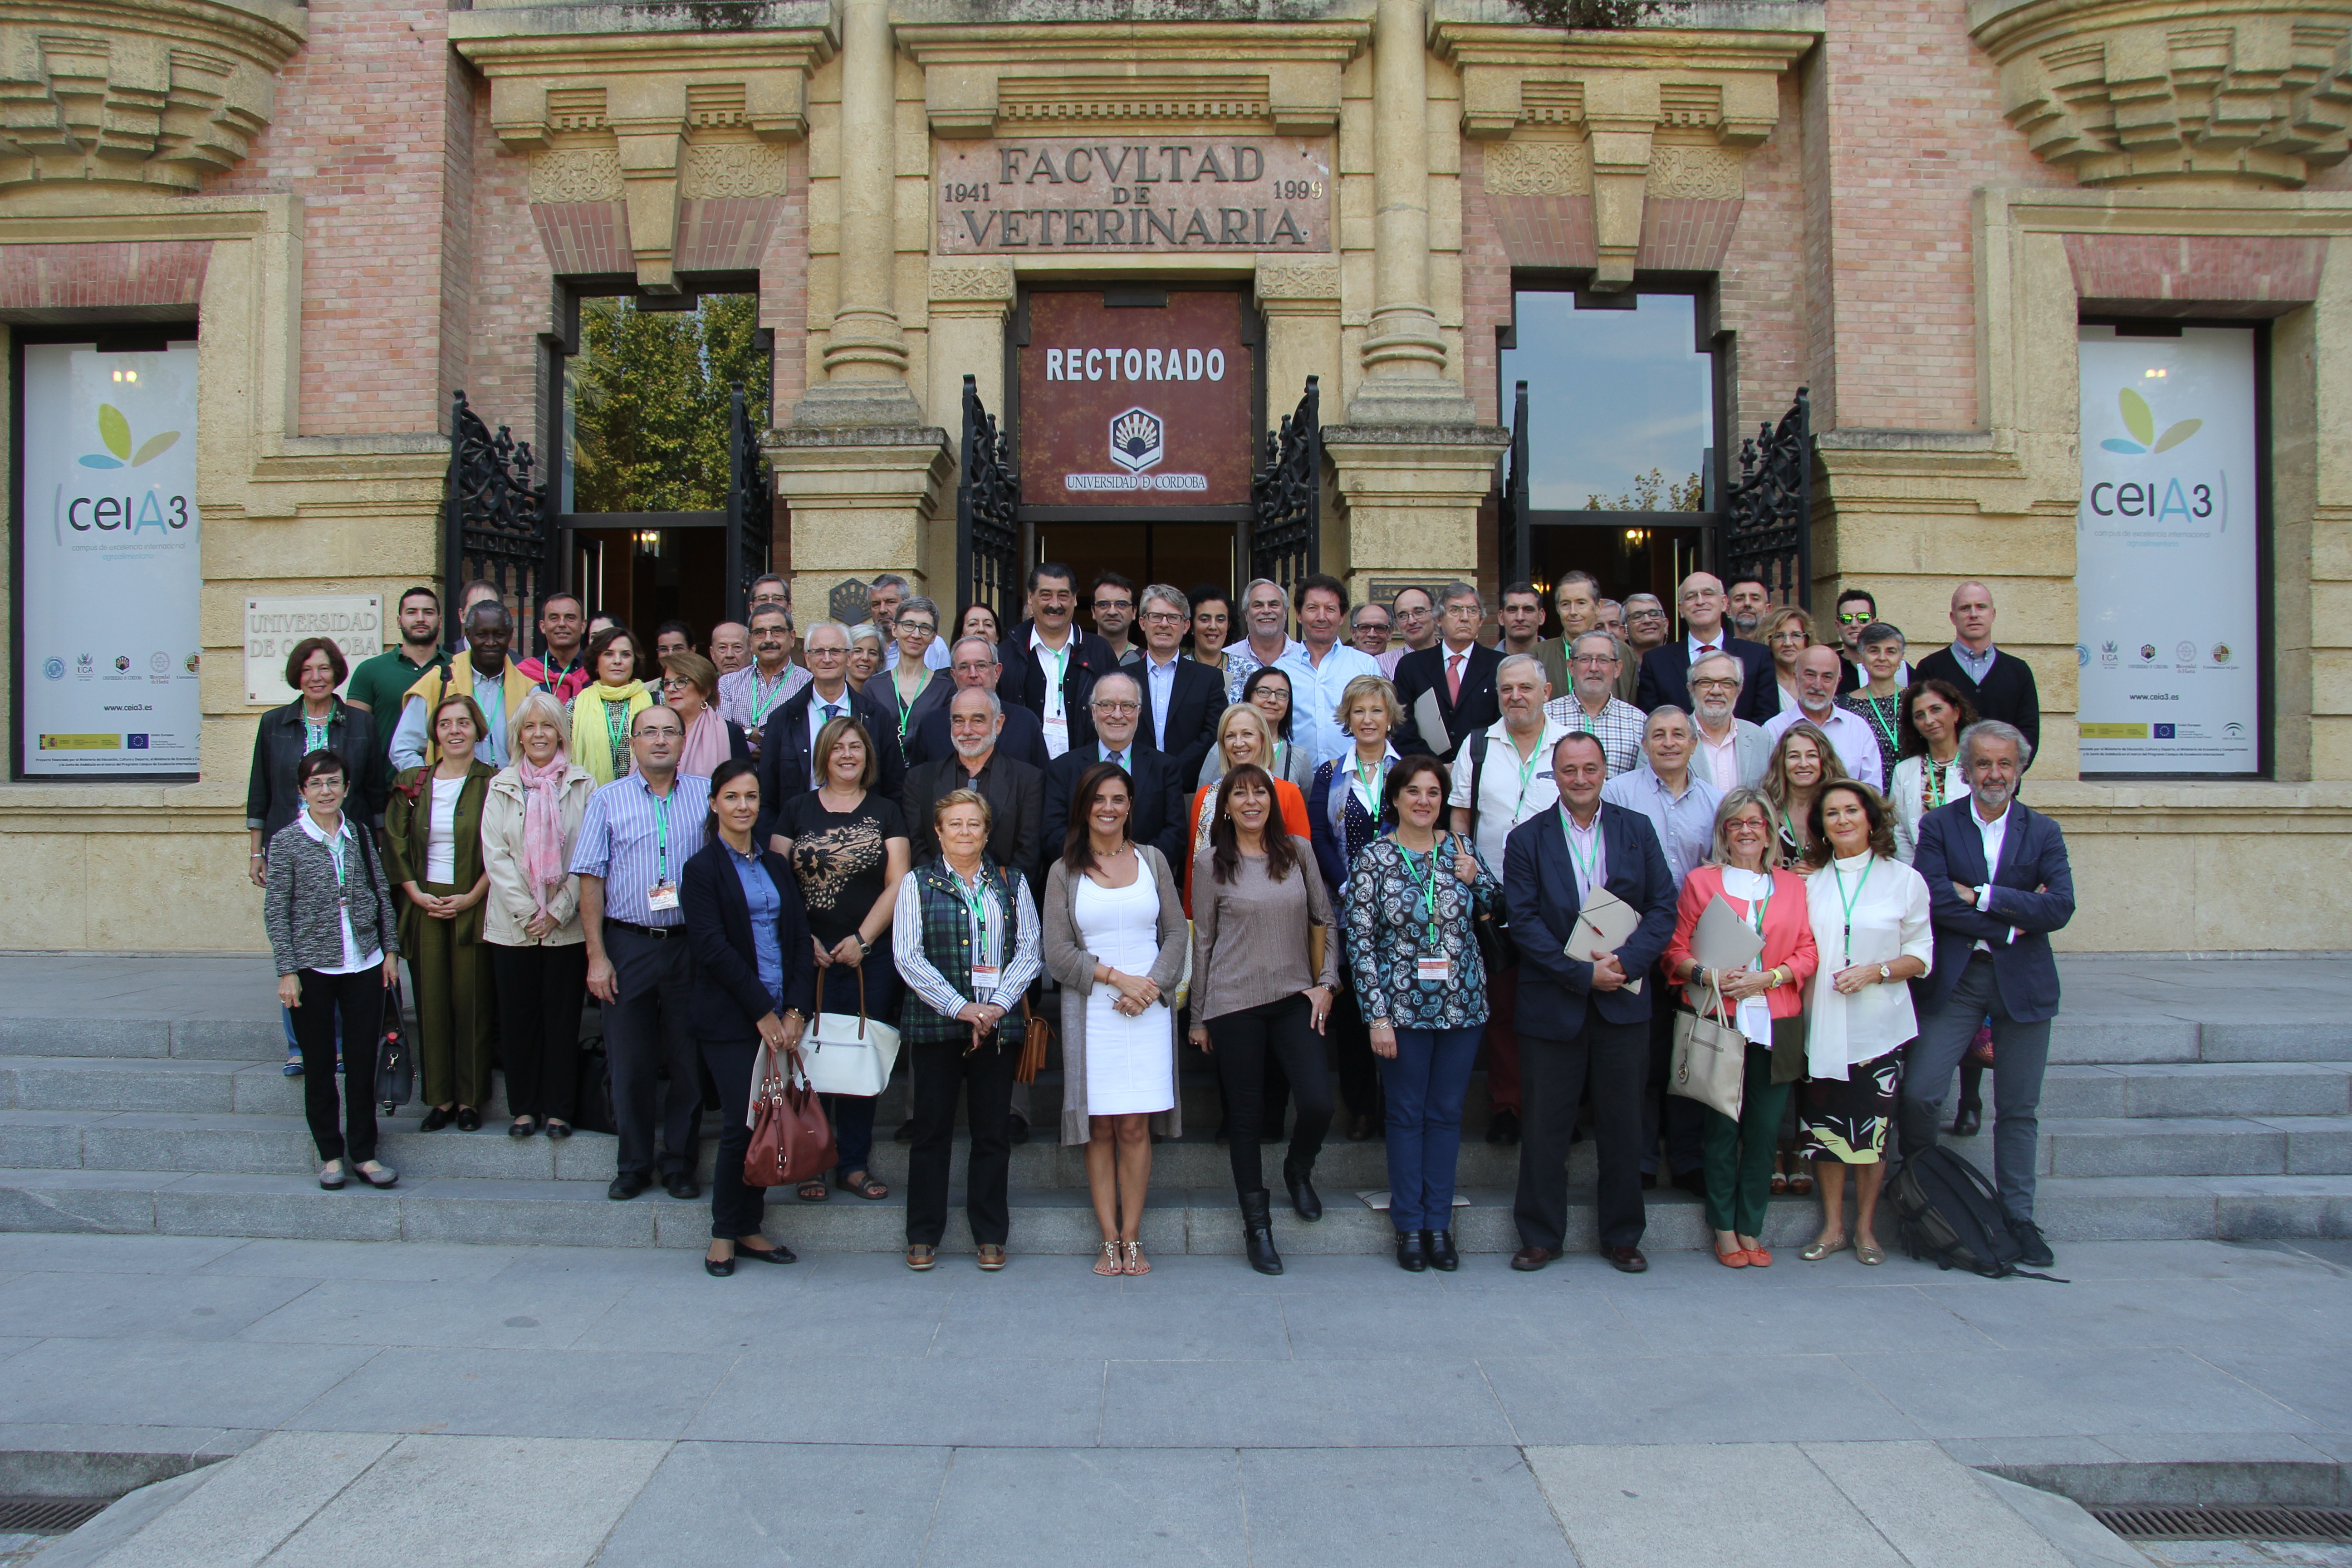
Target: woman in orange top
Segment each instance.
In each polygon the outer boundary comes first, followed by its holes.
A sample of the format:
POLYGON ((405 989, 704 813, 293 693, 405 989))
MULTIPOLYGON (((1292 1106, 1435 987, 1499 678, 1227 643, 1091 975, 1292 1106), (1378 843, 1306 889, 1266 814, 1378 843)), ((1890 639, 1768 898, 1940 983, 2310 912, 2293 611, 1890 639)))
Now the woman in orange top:
MULTIPOLYGON (((1216 744, 1226 773, 1245 763, 1270 769, 1275 739, 1265 716, 1255 706, 1243 702, 1230 705, 1218 721, 1216 744)), ((1192 807, 1185 872, 1184 902, 1188 919, 1192 913, 1191 860, 1208 847, 1211 823, 1210 808, 1217 785, 1213 781, 1196 789, 1192 807)), ((1274 784, 1279 818, 1286 832, 1303 839, 1309 837, 1310 826, 1304 795, 1295 784, 1277 778, 1274 784)))
POLYGON ((1801 1014, 1805 986, 1819 963, 1802 878, 1780 867, 1769 801, 1759 789, 1742 787, 1727 792, 1716 813, 1713 862, 1692 869, 1680 896, 1675 931, 1664 960, 1692 1011, 1711 1010, 1717 990, 1748 1043, 1740 1117, 1736 1121, 1709 1108, 1704 1112, 1706 1201, 1718 1260, 1729 1268, 1769 1266, 1772 1258, 1761 1244, 1776 1141, 1790 1082, 1802 1076, 1804 1041, 1801 1014), (1702 916, 1717 897, 1762 937, 1762 951, 1752 965, 1731 971, 1702 970, 1690 952, 1693 934, 1702 916), (1783 1075, 1773 1071, 1776 1054, 1790 1063, 1783 1075))

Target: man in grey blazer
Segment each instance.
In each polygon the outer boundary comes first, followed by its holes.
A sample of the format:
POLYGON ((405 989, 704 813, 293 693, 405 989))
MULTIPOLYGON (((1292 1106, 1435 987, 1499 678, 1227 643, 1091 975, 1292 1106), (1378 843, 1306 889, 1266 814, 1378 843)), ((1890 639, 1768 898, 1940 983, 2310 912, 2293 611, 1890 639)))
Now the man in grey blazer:
POLYGON ((1697 733, 1689 765, 1696 774, 1723 791, 1756 784, 1762 777, 1773 743, 1760 725, 1736 716, 1747 671, 1739 660, 1728 655, 1719 654, 1702 659, 1689 668, 1689 683, 1697 733))

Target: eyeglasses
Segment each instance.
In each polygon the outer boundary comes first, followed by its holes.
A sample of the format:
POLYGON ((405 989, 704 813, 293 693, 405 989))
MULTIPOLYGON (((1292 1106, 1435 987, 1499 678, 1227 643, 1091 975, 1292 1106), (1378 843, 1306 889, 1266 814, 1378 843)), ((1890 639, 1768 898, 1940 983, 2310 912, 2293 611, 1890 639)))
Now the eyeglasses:
POLYGON ((902 633, 913 631, 928 634, 934 632, 936 628, 933 623, 917 617, 900 616, 896 623, 898 629, 902 633))
POLYGON ((1095 711, 1116 715, 1131 715, 1140 713, 1140 703, 1134 701, 1097 701, 1091 704, 1095 711))
POLYGON ((1609 655, 1580 655, 1572 657, 1570 662, 1575 665, 1599 667, 1617 664, 1619 660, 1614 654, 1609 655))
POLYGON ((1182 625, 1190 618, 1186 616, 1171 611, 1146 612, 1140 618, 1145 622, 1157 625, 1182 625))
POLYGON ((1661 609, 1640 609, 1630 612, 1628 618, 1633 620, 1665 619, 1664 612, 1661 609))
POLYGON ((1740 682, 1727 679, 1703 678, 1690 680, 1689 684, 1692 690, 1737 690, 1740 682))
POLYGON ((693 684, 684 678, 671 677, 663 679, 659 684, 664 692, 672 694, 682 693, 693 684))

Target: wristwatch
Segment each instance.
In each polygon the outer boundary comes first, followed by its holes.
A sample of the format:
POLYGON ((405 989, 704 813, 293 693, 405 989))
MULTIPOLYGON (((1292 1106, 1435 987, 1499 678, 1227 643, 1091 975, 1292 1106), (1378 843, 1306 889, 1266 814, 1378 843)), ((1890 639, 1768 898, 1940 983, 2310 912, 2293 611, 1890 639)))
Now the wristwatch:
POLYGON ((1878 966, 1879 980, 1883 983, 1892 981, 1891 967, 1888 963, 1883 963, 1878 966))

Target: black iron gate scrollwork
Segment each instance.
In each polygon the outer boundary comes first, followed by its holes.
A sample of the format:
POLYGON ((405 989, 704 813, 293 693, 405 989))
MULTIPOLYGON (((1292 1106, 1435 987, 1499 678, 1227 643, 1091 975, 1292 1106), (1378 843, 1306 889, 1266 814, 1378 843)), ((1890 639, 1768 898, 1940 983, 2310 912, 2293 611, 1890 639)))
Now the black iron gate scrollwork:
POLYGON ((1319 554, 1322 440, 1319 424, 1319 377, 1309 376, 1296 412, 1283 419, 1279 429, 1265 436, 1265 466, 1252 476, 1251 576, 1275 581, 1289 591, 1299 580, 1319 570, 1319 554))
POLYGON ((495 584, 522 626, 535 618, 536 607, 557 583, 547 485, 531 482, 536 462, 529 443, 513 441, 508 426, 499 426, 495 436, 468 405, 465 391, 452 392, 452 444, 443 508, 445 581, 445 639, 454 648, 464 632, 456 610, 465 584, 478 578, 495 584))
POLYGON ((769 570, 774 525, 772 480, 742 384, 733 385, 730 415, 730 477, 725 507, 726 544, 724 558, 729 564, 725 610, 730 621, 747 621, 752 584, 769 570))
POLYGON ((960 476, 957 495, 957 585, 959 605, 988 605, 1001 626, 1011 626, 1018 600, 1019 554, 1019 479, 1011 460, 1009 444, 978 395, 974 375, 963 376, 960 476))
POLYGON ((1757 437, 1742 441, 1740 458, 1741 479, 1730 496, 1723 538, 1723 560, 1733 575, 1755 574, 1764 582, 1774 603, 1809 607, 1811 584, 1811 477, 1813 453, 1810 422, 1809 387, 1799 387, 1794 402, 1777 426, 1760 425, 1757 437))

